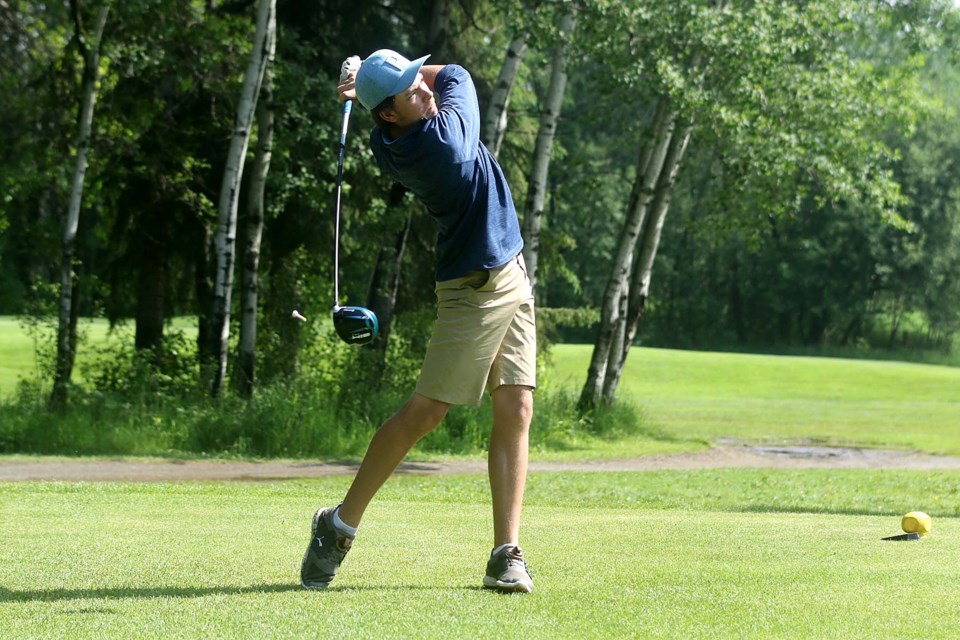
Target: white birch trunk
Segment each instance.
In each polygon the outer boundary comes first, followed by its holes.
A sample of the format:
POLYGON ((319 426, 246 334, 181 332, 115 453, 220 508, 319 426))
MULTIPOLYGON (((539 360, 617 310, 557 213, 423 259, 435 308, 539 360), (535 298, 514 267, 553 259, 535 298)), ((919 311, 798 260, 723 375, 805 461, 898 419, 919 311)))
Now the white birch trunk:
POLYGON ((76 327, 73 310, 75 305, 73 288, 74 282, 73 259, 85 178, 92 125, 97 95, 101 44, 110 4, 106 2, 99 8, 90 43, 86 42, 80 22, 80 10, 78 4, 72 4, 77 40, 84 60, 82 98, 78 127, 76 162, 62 238, 62 256, 56 367, 53 389, 50 400, 51 405, 58 406, 66 402, 67 386, 70 380, 75 359, 76 339, 76 327))
POLYGON ((527 40, 528 34, 524 32, 516 36, 510 43, 487 109, 483 120, 483 143, 494 156, 498 156, 504 137, 507 125, 507 110, 511 93, 521 64, 527 48, 527 40))
POLYGON ((264 193, 272 156, 274 126, 272 65, 275 54, 276 32, 274 24, 269 30, 271 38, 268 47, 268 65, 265 71, 257 112, 257 143, 249 188, 245 232, 245 242, 241 288, 242 293, 239 344, 239 383, 241 396, 248 397, 252 395, 255 383, 255 366, 256 354, 260 248, 264 223, 264 193))
POLYGON ((268 48, 273 36, 269 32, 275 28, 276 0, 260 0, 253 49, 244 80, 219 198, 218 226, 215 238, 216 262, 217 263, 213 298, 212 326, 211 332, 217 342, 214 351, 216 359, 211 386, 211 395, 218 396, 226 376, 230 322, 231 297, 235 264, 237 212, 240 186, 250 133, 259 93, 268 59, 268 48))
POLYGON ((524 246, 523 251, 524 260, 532 287, 536 286, 540 242, 540 236, 551 155, 566 85, 565 62, 569 39, 575 24, 573 8, 561 15, 557 40, 553 47, 549 88, 541 114, 528 189, 523 225, 524 246))
POLYGON ((639 240, 639 251, 631 280, 627 315, 624 320, 623 341, 618 350, 611 352, 603 392, 604 403, 612 402, 630 349, 646 307, 654 264, 664 224, 677 177, 692 131, 692 124, 686 124, 678 134, 673 137, 650 206, 650 212, 639 240))
POLYGON ((633 268, 633 258, 639 235, 645 220, 653 191, 660 174, 673 132, 674 116, 668 100, 662 97, 658 102, 651 127, 651 136, 641 152, 633 189, 614 258, 611 275, 606 286, 602 303, 600 325, 585 383, 580 396, 578 407, 582 412, 594 407, 601 401, 605 378, 612 349, 622 340, 629 290, 629 281, 633 268))

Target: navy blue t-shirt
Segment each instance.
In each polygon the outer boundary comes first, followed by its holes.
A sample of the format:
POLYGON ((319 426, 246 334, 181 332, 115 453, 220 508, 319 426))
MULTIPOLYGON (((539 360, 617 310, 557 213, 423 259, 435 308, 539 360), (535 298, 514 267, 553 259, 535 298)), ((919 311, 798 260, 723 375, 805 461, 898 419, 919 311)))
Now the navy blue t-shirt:
POLYGON ((370 147, 381 170, 414 193, 438 222, 436 279, 440 281, 463 276, 474 270, 495 268, 504 265, 521 251, 523 244, 512 196, 501 169, 493 156, 480 140, 480 116, 475 87, 469 73, 459 65, 446 65, 437 75, 434 88, 439 95, 438 116, 420 121, 399 138, 392 141, 376 127, 371 134, 370 147))

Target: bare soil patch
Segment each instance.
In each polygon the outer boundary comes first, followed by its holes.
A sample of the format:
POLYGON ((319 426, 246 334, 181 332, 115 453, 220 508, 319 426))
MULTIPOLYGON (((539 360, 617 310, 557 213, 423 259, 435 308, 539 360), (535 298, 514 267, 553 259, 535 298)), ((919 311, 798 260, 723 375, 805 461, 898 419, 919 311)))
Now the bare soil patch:
MULTIPOLYGON (((799 444, 795 445, 751 445, 725 441, 704 452, 631 458, 568 462, 558 462, 531 460, 530 472, 567 471, 588 472, 641 471, 677 469, 739 468, 879 468, 921 470, 960 469, 960 457, 933 455, 909 451, 799 444)), ((359 464, 344 462, 127 459, 89 459, 40 458, 0 461, 0 481, 110 481, 165 482, 215 480, 220 481, 264 481, 354 474, 359 464)), ((485 460, 473 460, 401 463, 398 473, 416 475, 442 475, 486 472, 485 460)))

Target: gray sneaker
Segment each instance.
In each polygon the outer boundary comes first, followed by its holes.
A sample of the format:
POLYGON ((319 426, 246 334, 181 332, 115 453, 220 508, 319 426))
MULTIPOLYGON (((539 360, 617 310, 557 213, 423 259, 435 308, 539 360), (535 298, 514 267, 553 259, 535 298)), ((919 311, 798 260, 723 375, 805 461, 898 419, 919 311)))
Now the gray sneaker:
POLYGON ((492 553, 487 565, 486 572, 483 581, 484 588, 493 589, 503 592, 515 592, 530 593, 533 589, 533 581, 523 556, 522 550, 516 546, 509 546, 492 553))
POLYGON ((313 517, 310 542, 303 557, 301 569, 301 583, 304 588, 311 589, 322 589, 327 587, 333 579, 341 563, 352 545, 353 539, 336 531, 332 522, 332 516, 335 508, 326 507, 318 510, 313 517))

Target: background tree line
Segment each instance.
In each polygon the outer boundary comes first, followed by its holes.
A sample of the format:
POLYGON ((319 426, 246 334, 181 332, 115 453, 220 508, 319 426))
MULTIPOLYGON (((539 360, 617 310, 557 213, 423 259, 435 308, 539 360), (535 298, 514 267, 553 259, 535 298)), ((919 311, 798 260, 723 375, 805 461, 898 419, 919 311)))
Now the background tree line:
MULTIPOLYGON (((596 344, 580 410, 611 401, 631 344, 759 349, 825 345, 885 348, 904 343, 949 350, 960 323, 960 129, 957 117, 957 12, 949 2, 691 0, 683 3, 501 0, 343 1, 75 0, 46 3, 0 0, 0 47, 7 62, 0 71, 0 182, 0 313, 61 315, 57 359, 49 374, 61 383, 57 403, 65 403, 79 316, 100 316, 135 323, 134 349, 157 371, 196 369, 206 391, 218 394, 229 374, 240 392, 302 374, 305 357, 316 357, 317 325, 302 326, 289 318, 294 307, 314 319, 328 316, 332 296, 333 198, 340 113, 334 90, 341 60, 385 46, 466 66, 476 79, 484 117, 484 140, 497 154, 513 187, 541 308, 594 311, 541 314, 563 336, 596 344), (197 342, 184 362, 183 338, 168 323, 179 315, 197 318, 197 342)), ((347 150, 341 268, 346 298, 376 310, 387 330, 366 357, 371 371, 418 360, 432 305, 432 222, 411 196, 379 175, 366 146, 369 118, 355 112, 347 150)))

